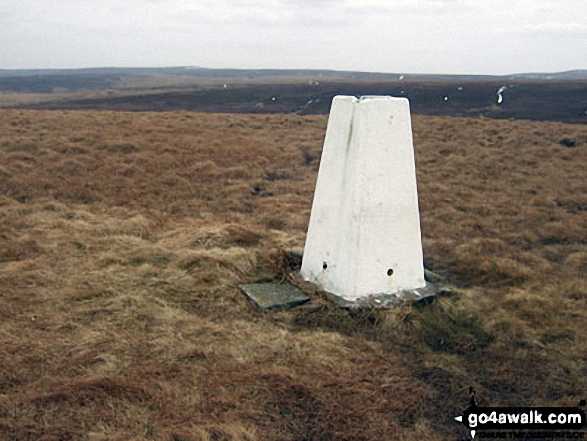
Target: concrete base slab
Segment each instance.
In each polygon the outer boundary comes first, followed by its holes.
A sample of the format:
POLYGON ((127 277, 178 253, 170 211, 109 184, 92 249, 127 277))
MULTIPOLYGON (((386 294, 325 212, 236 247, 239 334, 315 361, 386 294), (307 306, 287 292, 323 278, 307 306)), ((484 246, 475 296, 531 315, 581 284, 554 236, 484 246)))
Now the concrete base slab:
POLYGON ((441 295, 446 292, 445 288, 437 286, 427 281, 426 286, 422 288, 411 290, 406 290, 393 294, 387 294, 371 295, 355 301, 350 301, 345 299, 337 294, 325 291, 315 284, 304 280, 300 273, 294 273, 293 276, 299 281, 321 289, 328 299, 340 307, 347 309, 374 308, 390 309, 404 302, 418 303, 419 302, 429 302, 433 301, 435 297, 441 295))
POLYGON ((265 283, 256 283, 252 284, 244 284, 238 286, 244 295, 257 306, 266 310, 275 310, 291 308, 308 302, 311 299, 301 291, 293 286, 287 284, 265 283))
POLYGON ((342 297, 332 293, 325 292, 326 297, 339 306, 348 309, 373 308, 390 309, 404 302, 409 302, 414 303, 424 301, 432 301, 438 292, 438 288, 427 282, 425 287, 412 290, 408 290, 400 291, 394 294, 388 294, 370 295, 359 299, 355 301, 351 301, 347 300, 342 297))

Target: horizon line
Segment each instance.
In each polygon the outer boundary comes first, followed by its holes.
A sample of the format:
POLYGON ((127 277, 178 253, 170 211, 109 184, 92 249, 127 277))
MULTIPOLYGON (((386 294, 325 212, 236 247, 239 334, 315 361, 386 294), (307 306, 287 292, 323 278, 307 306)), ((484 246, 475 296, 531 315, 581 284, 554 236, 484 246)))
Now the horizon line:
POLYGON ((207 67, 191 65, 145 66, 122 66, 110 65, 108 66, 64 67, 45 67, 23 68, 0 68, 0 71, 69 71, 92 70, 142 70, 159 70, 174 69, 197 70, 222 71, 247 71, 304 72, 330 72, 337 73, 383 75, 412 76, 450 76, 499 77, 503 77, 527 75, 557 75, 578 72, 587 72, 587 69, 578 68, 558 71, 542 71, 520 72, 501 74, 471 73, 426 73, 400 72, 367 71, 357 70, 345 70, 326 68, 258 68, 224 67, 207 67))

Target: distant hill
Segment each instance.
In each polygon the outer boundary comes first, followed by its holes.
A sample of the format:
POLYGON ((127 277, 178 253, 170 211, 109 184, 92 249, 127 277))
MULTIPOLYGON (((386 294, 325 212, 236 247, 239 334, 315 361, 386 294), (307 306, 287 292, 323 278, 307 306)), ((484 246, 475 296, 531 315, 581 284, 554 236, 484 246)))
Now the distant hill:
MULTIPOLYGON (((277 77, 316 77, 335 78, 396 79, 400 77, 437 78, 469 78, 473 76, 443 75, 415 75, 396 73, 386 73, 351 71, 293 69, 220 69, 197 67, 173 67, 151 68, 128 68, 106 67, 104 68, 62 69, 0 69, 0 77, 32 77, 75 76, 79 75, 88 76, 102 75, 113 76, 156 75, 175 75, 199 77, 248 78, 277 77)), ((488 76, 478 76, 483 79, 488 76)))
POLYGON ((532 73, 518 74, 510 75, 509 78, 514 79, 541 79, 546 80, 550 79, 561 80, 587 80, 587 70, 573 70, 569 71, 553 73, 532 73))
POLYGON ((303 77, 312 76, 329 78, 380 79, 402 79, 451 80, 459 81, 481 79, 558 79, 581 80, 587 79, 587 70, 572 70, 563 72, 547 73, 525 73, 502 75, 468 75, 391 73, 375 72, 327 70, 292 69, 221 69, 184 66, 176 67, 147 68, 143 67, 129 68, 114 67, 63 69, 0 69, 0 78, 11 77, 37 77, 70 76, 74 75, 93 76, 103 75, 110 76, 155 75, 175 75, 201 77, 247 77, 251 78, 264 77, 303 77))

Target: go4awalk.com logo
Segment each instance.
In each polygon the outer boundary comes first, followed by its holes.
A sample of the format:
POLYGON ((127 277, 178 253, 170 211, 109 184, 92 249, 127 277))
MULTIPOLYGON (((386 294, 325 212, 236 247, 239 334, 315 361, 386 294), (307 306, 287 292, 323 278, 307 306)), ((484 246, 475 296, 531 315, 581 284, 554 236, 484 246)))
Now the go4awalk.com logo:
POLYGON ((470 394, 469 407, 459 416, 455 419, 469 429, 473 439, 480 434, 480 438, 493 439, 520 438, 543 439, 585 439, 585 432, 578 432, 586 425, 587 421, 585 410, 581 409, 586 405, 585 399, 581 401, 577 407, 519 407, 515 408, 499 407, 478 407, 475 391, 470 387, 470 394))

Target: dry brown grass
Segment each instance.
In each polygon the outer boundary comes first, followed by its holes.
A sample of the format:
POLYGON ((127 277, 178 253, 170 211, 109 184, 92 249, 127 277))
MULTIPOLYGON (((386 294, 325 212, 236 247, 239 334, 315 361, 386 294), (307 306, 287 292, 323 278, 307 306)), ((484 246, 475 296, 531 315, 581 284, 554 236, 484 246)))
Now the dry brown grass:
POLYGON ((587 127, 553 123, 414 117, 414 123, 424 250, 428 266, 450 279, 458 294, 426 306, 404 306, 392 311, 347 312, 334 307, 313 290, 310 304, 290 311, 264 314, 250 307, 236 287, 239 282, 283 277, 284 258, 280 250, 303 247, 325 126, 326 117, 223 115, 186 113, 49 112, 0 110, 0 434, 6 439, 309 440, 456 439, 463 430, 451 420, 466 404, 468 386, 475 386, 484 405, 574 405, 587 391, 587 239, 587 127), (560 144, 563 138, 575 139, 575 148, 560 144))

